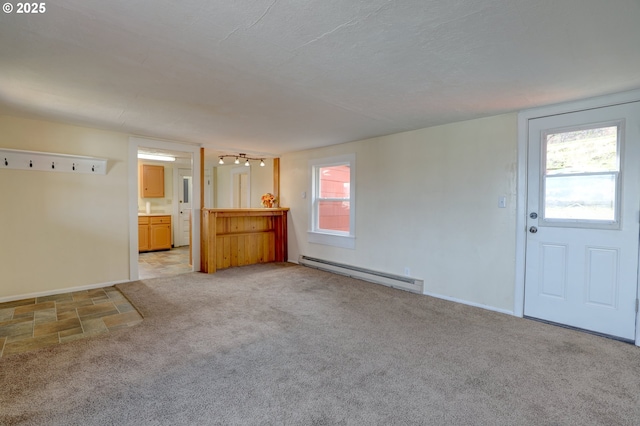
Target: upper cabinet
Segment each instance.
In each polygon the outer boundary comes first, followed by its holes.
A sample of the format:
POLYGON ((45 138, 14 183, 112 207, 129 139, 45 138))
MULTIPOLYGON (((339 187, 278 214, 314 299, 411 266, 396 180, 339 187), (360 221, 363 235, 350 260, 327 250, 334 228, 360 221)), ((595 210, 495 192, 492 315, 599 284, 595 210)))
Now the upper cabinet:
POLYGON ((140 175, 141 179, 140 184, 141 194, 141 198, 164 198, 164 166, 143 164, 141 167, 141 171, 140 175))

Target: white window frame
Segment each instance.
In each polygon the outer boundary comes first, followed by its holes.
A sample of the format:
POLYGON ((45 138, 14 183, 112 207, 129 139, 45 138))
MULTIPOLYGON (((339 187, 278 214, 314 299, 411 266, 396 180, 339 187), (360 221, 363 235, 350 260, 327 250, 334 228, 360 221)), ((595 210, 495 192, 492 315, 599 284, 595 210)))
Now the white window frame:
POLYGON ((347 154, 338 156, 309 160, 310 185, 309 210, 309 220, 308 241, 311 243, 321 244, 350 249, 355 249, 355 194, 356 158, 355 154, 347 154), (350 193, 349 197, 350 213, 350 221, 349 232, 325 230, 318 227, 319 191, 319 170, 324 167, 338 166, 345 165, 349 166, 350 172, 350 193))
POLYGON ((621 159, 624 148, 624 120, 611 121, 596 123, 590 123, 590 125, 566 127, 555 129, 548 129, 541 135, 542 139, 541 147, 542 151, 541 159, 540 186, 539 203, 541 215, 539 226, 558 227, 567 227, 601 229, 608 229, 613 230, 620 229, 621 199, 622 190, 620 176, 622 172, 622 163, 621 159), (602 128, 603 127, 617 127, 616 165, 617 171, 574 173, 559 173, 550 175, 546 172, 547 156, 547 135, 552 134, 582 130, 602 128), (613 175, 615 183, 615 195, 614 216, 614 220, 548 218, 546 212, 546 203, 545 196, 547 180, 548 176, 555 177, 571 177, 596 176, 599 175, 613 175))

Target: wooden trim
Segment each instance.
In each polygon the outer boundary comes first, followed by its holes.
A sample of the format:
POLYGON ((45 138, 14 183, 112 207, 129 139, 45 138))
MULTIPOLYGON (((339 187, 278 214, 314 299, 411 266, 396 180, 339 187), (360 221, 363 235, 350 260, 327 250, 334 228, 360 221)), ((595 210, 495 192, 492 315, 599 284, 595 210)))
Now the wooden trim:
MULTIPOLYGON (((204 182, 205 150, 201 146, 199 159, 200 163, 199 180, 200 178, 200 208, 201 210, 196 212, 200 218, 201 225, 203 220, 202 209, 204 208, 204 189, 205 187, 204 182)), ((189 234, 190 238, 189 245, 189 264, 193 266, 192 251, 193 244, 194 238, 192 228, 192 220, 194 213, 192 208, 189 220, 189 234)), ((197 239, 200 244, 200 253, 204 252, 203 251, 203 240, 202 236, 203 234, 202 225, 200 229, 200 234, 197 239)), ((202 267, 202 265, 202 254, 200 263, 202 267)))
POLYGON ((273 194, 280 203, 280 159, 278 158, 274 158, 273 161, 273 194))

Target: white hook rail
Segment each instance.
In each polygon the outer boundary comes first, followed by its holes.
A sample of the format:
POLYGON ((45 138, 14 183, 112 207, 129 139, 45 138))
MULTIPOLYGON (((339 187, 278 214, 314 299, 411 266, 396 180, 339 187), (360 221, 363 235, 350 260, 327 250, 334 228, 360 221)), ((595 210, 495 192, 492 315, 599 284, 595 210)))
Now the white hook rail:
POLYGON ((107 171, 107 160, 100 158, 63 154, 40 152, 8 149, 0 148, 0 169, 9 169, 32 170, 77 173, 100 174, 105 175, 107 171))

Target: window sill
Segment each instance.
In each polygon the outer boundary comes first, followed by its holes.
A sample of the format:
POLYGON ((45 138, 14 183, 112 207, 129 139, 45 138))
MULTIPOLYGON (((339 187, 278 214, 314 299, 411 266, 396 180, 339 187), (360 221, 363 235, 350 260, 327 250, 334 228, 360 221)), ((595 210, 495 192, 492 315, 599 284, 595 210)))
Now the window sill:
POLYGON ((336 247, 351 249, 355 249, 355 236, 349 235, 340 235, 325 233, 310 231, 308 231, 308 242, 318 244, 328 245, 336 247))

